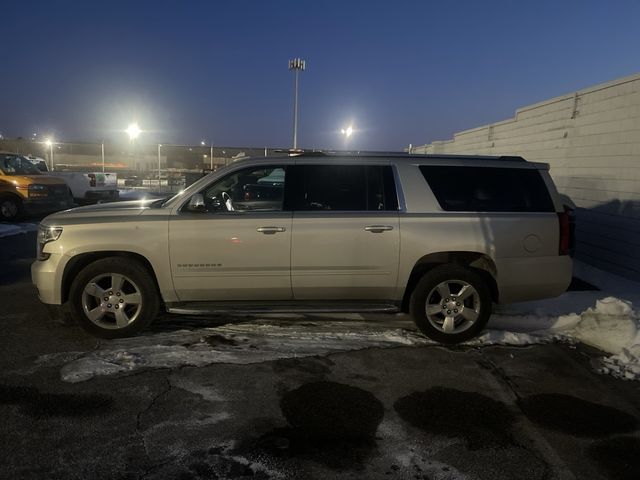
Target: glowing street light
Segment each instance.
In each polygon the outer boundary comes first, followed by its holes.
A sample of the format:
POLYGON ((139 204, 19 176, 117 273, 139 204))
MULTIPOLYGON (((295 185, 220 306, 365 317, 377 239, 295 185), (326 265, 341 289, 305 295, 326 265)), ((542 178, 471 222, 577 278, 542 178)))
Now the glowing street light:
POLYGON ((347 129, 343 128, 341 129, 341 133, 347 138, 348 138, 353 134, 354 130, 352 126, 351 125, 346 128, 347 129))
POLYGON ((142 131, 136 122, 129 124, 129 125, 125 131, 128 134, 131 141, 135 140, 140 134, 142 131))

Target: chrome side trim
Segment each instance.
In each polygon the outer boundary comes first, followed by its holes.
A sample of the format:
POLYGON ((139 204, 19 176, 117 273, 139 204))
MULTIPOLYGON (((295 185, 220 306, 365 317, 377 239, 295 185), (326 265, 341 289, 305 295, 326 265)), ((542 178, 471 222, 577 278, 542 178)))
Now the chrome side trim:
POLYGON ((304 313, 395 313, 399 312, 399 308, 395 305, 391 304, 345 304, 341 306, 301 305, 290 305, 280 304, 271 306, 263 305, 238 304, 234 305, 228 303, 224 305, 204 304, 191 306, 187 305, 178 307, 167 307, 167 313, 186 315, 238 314, 253 314, 304 313))

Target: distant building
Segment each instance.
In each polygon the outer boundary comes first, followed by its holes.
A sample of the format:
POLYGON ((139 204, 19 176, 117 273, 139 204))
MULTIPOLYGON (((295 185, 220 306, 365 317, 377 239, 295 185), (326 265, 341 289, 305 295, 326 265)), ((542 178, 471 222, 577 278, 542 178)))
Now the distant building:
POLYGON ((518 109, 514 118, 456 133, 451 140, 437 141, 410 149, 415 153, 485 154, 490 155, 520 155, 529 160, 546 162, 551 165, 551 173, 561 193, 568 194, 577 206, 577 232, 576 258, 599 268, 636 280, 640 280, 640 73, 581 90, 518 109))

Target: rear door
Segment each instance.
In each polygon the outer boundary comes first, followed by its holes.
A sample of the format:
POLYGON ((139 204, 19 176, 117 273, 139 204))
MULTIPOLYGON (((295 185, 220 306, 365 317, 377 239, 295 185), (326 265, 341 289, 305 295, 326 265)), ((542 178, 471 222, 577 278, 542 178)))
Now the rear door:
POLYGON ((321 300, 325 299, 362 300, 390 300, 394 298, 398 274, 399 248, 399 227, 398 204, 392 168, 387 161, 372 165, 355 164, 351 165, 324 163, 320 161, 307 160, 296 164, 293 192, 293 208, 294 212, 291 254, 291 275, 293 292, 295 300, 321 300))

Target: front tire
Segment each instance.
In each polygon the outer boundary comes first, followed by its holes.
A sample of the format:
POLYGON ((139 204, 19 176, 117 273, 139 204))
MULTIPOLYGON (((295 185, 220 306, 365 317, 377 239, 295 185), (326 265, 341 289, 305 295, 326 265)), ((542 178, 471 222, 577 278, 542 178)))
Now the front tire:
POLYGON ((102 338, 122 338, 137 334, 149 325, 158 314, 160 299, 153 279, 145 267, 134 260, 114 257, 98 260, 83 268, 72 283, 69 297, 71 315, 84 329, 93 335, 102 338))
POLYGON ((463 342, 476 337, 486 325, 491 314, 492 304, 490 291, 484 279, 477 273, 470 269, 455 265, 444 265, 435 268, 426 273, 415 287, 410 300, 410 313, 421 332, 431 339, 441 343, 452 344, 463 342))
POLYGON ((22 213, 23 209, 22 201, 18 198, 12 195, 8 195, 6 196, 0 196, 0 220, 7 221, 14 221, 20 217, 22 213))

